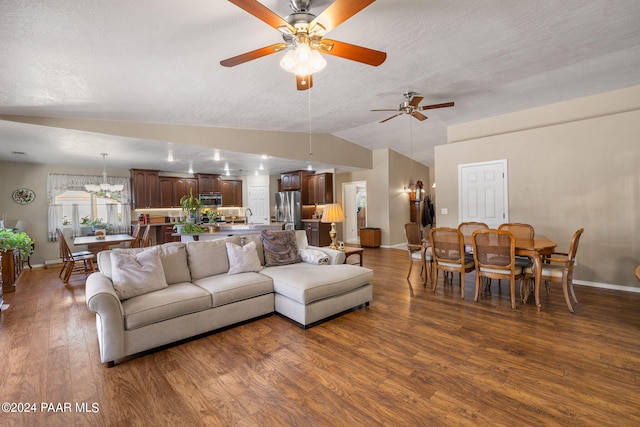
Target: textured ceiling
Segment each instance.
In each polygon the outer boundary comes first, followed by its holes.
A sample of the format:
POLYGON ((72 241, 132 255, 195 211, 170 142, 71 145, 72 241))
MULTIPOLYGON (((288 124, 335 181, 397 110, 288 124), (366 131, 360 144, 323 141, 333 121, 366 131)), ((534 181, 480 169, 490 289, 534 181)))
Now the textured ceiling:
MULTIPOLYGON (((481 2, 464 0, 378 0, 329 33, 330 38, 387 52, 387 60, 377 68, 326 55, 328 67, 315 75, 312 91, 296 91, 294 77, 279 68, 281 52, 231 68, 220 67, 219 60, 282 41, 279 32, 225 0, 164 0, 108 1, 3 1, 0 25, 0 114, 130 121, 246 129, 330 133, 370 149, 391 148, 429 166, 433 164, 433 146, 446 143, 446 126, 640 84, 640 10, 637 0, 486 0, 481 2), (420 122, 405 115, 381 124, 377 122, 392 114, 369 110, 397 107, 406 91, 414 91, 425 97, 421 105, 455 101, 455 107, 424 112, 430 119, 420 122)), ((200 171, 213 154, 198 147, 129 139, 5 121, 0 121, 0 160, 103 166, 99 152, 109 152, 108 167, 149 167, 186 173, 190 161, 200 171), (166 163, 168 149, 180 162, 166 163)), ((237 169, 252 170, 264 161, 258 156, 221 152, 222 156, 237 169)), ((269 159, 268 172, 307 166, 283 159, 269 159)), ((262 0, 263 4, 281 16, 290 14, 287 0, 262 0)), ((317 15, 332 2, 328 0, 314 0, 311 11, 317 15)))

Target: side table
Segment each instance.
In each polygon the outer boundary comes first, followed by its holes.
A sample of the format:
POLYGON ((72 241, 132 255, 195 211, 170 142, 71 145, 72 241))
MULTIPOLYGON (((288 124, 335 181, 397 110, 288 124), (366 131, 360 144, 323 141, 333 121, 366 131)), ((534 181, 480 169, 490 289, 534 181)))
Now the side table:
POLYGON ((364 248, 358 247, 345 246, 343 251, 345 254, 345 259, 344 263, 346 264, 349 257, 349 256, 354 255, 359 255, 359 265, 363 267, 363 258, 364 248))

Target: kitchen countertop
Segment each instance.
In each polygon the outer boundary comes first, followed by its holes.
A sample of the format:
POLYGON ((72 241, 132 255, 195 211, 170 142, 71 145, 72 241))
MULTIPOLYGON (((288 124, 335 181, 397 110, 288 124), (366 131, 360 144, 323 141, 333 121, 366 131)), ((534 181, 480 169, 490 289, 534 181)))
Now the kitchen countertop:
POLYGON ((219 224, 217 231, 213 232, 208 232, 193 234, 183 234, 175 233, 171 236, 180 236, 182 241, 190 241, 195 240, 193 236, 198 236, 198 240, 210 240, 225 237, 231 235, 253 234, 258 233, 263 230, 282 230, 284 223, 273 223, 267 224, 219 224))

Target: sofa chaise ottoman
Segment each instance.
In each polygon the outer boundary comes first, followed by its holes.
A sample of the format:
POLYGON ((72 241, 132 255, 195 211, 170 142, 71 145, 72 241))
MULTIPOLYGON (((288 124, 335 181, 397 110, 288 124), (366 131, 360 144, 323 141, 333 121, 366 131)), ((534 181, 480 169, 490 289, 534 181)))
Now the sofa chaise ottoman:
POLYGON ((344 263, 344 252, 309 246, 303 230, 291 231, 264 231, 259 234, 226 237, 217 240, 169 243, 149 248, 126 249, 100 252, 98 256, 99 271, 88 276, 86 287, 86 302, 89 310, 95 313, 101 361, 111 365, 128 356, 178 341, 276 313, 286 317, 305 328, 355 307, 369 304, 372 299, 372 270, 344 263), (271 240, 274 236, 286 243, 283 250, 274 247, 271 240), (293 258, 280 265, 272 265, 282 256, 293 258))

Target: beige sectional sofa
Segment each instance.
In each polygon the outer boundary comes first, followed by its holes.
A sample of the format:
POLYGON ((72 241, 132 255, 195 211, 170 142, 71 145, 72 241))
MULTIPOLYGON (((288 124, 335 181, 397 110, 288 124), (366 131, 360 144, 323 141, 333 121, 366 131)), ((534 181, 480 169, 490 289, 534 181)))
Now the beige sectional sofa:
POLYGON ((101 361, 112 365, 119 360, 137 353, 274 313, 279 313, 305 328, 357 306, 368 305, 372 298, 372 270, 345 263, 343 252, 308 246, 305 231, 265 232, 266 233, 289 233, 286 237, 293 239, 293 255, 274 252, 261 234, 228 237, 217 240, 169 243, 151 248, 105 251, 98 254, 99 271, 90 275, 86 283, 86 302, 89 310, 95 313, 101 361), (272 265, 278 256, 302 255, 307 262, 286 261, 285 265, 272 265))

